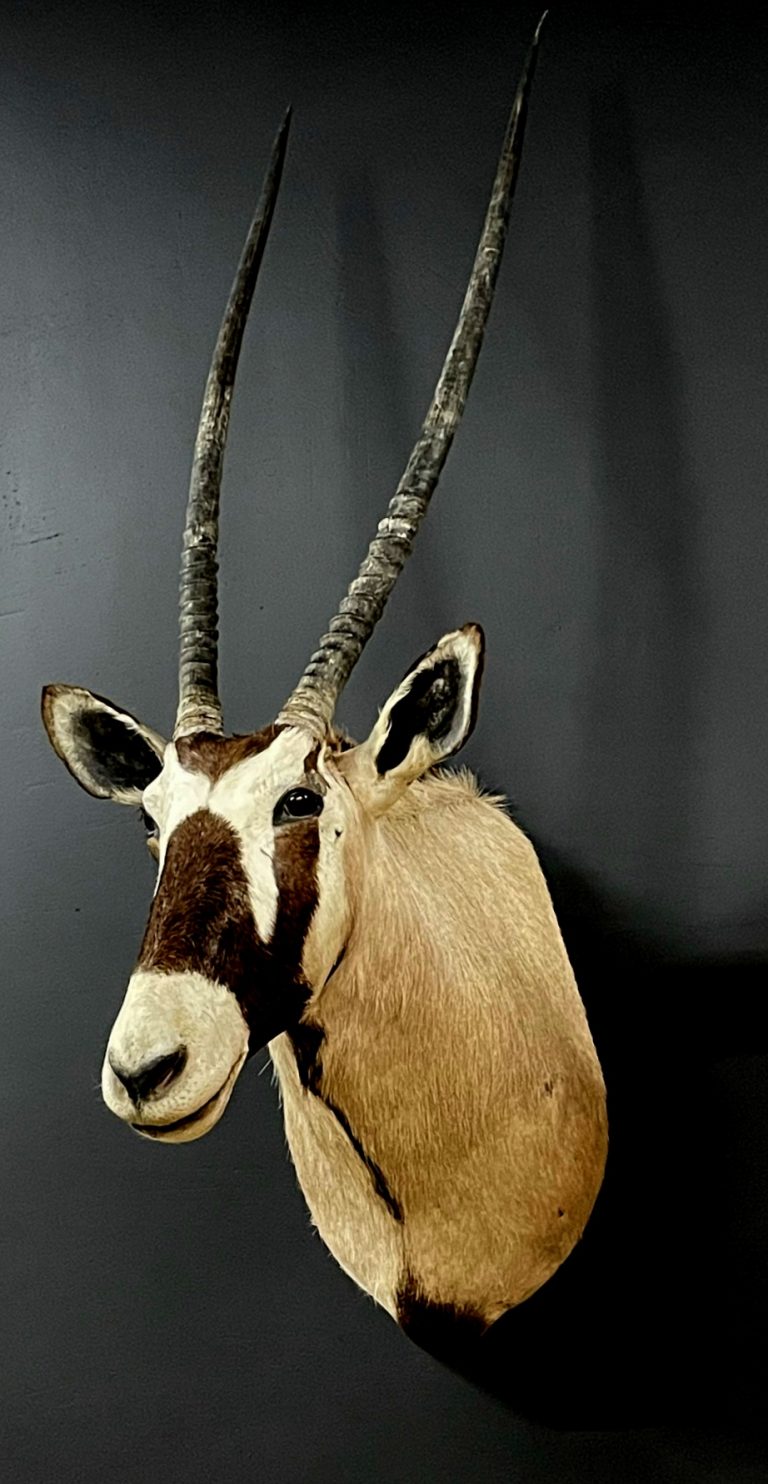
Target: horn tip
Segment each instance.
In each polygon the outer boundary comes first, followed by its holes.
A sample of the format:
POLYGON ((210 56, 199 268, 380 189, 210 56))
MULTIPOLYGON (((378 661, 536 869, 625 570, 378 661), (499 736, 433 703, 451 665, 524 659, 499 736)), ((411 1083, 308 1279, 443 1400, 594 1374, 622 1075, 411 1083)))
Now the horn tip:
POLYGON ((289 104, 286 110, 274 139, 272 150, 272 166, 277 172, 277 179, 279 180, 287 149, 288 137, 293 114, 293 104, 289 104))

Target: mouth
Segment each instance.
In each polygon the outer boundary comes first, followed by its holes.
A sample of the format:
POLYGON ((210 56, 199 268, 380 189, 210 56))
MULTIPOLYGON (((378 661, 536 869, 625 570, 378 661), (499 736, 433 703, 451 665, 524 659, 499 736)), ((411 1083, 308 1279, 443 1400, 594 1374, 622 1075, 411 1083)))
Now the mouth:
POLYGON ((149 1138, 161 1141, 165 1139, 176 1142, 180 1135, 188 1137, 199 1127, 200 1134, 210 1128, 217 1118, 211 1116, 217 1114, 219 1107, 227 1101, 233 1087, 240 1065, 240 1060, 234 1064, 225 1080, 216 1093, 192 1113, 177 1120, 155 1124, 149 1123, 131 1123, 130 1127, 139 1134, 149 1138), (206 1129, 201 1126, 205 1124, 206 1129))

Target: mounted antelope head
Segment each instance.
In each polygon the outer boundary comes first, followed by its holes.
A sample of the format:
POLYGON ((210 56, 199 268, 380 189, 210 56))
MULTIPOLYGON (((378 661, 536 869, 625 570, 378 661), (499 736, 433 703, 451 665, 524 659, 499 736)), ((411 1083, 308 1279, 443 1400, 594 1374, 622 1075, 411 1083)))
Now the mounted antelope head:
POLYGON ((587 1022, 535 851, 495 798, 484 797, 470 775, 441 770, 473 730, 483 661, 483 631, 471 622, 441 637, 394 688, 366 741, 354 746, 333 725, 336 703, 404 565, 454 436, 472 379, 496 280, 517 172, 538 39, 537 30, 516 96, 465 301, 422 432, 359 572, 292 694, 273 723, 247 736, 225 736, 217 687, 217 546, 220 479, 234 377, 245 323, 281 179, 289 120, 281 127, 215 348, 196 442, 181 565, 179 703, 171 742, 112 703, 83 689, 53 684, 43 692, 43 717, 53 748, 89 794, 142 809, 159 873, 143 943, 107 1046, 101 1087, 109 1110, 148 1139, 168 1144, 197 1139, 219 1122, 248 1056, 268 1044, 280 1086, 288 1143, 315 1224, 343 1268, 423 1344, 432 1318, 461 1320, 478 1332, 539 1287, 566 1257, 584 1228, 602 1179, 606 1148, 605 1088, 587 1022))

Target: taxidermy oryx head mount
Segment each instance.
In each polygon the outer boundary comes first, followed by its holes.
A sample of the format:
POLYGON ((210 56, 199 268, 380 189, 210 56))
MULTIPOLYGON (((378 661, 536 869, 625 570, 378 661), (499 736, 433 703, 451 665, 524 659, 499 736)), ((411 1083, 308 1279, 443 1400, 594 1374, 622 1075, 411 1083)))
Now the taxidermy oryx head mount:
POLYGON ((181 565, 179 701, 172 741, 86 689, 54 684, 43 692, 43 718, 53 747, 80 784, 94 796, 142 808, 159 873, 143 943, 105 1053, 102 1096, 115 1115, 155 1143, 196 1140, 218 1123, 248 1056, 268 1043, 281 1088, 288 1142, 313 1219, 341 1265, 418 1339, 430 1314, 451 1315, 481 1329, 544 1282, 578 1240, 601 1183, 606 1147, 604 1089, 598 1061, 541 871, 528 839, 468 775, 438 771, 473 729, 483 660, 483 631, 473 622, 446 634, 410 669, 384 705, 367 741, 354 746, 333 728, 335 705, 409 554, 463 411, 490 308, 518 169, 538 37, 537 30, 515 99, 464 304, 422 431, 360 569, 299 682, 273 723, 248 736, 225 736, 217 687, 217 559, 219 491, 233 385, 243 331, 276 200, 285 155, 289 118, 279 132, 215 348, 195 447, 181 565))

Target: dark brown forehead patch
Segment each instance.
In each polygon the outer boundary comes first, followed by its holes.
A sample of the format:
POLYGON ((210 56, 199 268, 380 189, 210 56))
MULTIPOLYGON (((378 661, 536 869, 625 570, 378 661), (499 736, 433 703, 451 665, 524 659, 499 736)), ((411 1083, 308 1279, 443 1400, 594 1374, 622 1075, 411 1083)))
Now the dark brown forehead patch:
POLYGON ((254 956, 258 943, 237 837, 226 820, 206 810, 199 810, 187 817, 175 830, 169 842, 162 876, 153 902, 137 965, 143 970, 194 971, 228 984, 254 956))
POLYGON ((241 761, 265 751, 284 728, 271 724, 260 731, 249 734, 223 738, 205 732, 178 739, 175 744, 180 765, 189 771, 204 773, 213 783, 217 782, 227 771, 241 761))

